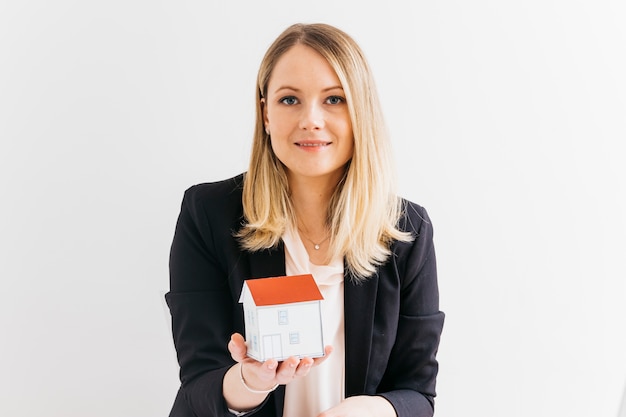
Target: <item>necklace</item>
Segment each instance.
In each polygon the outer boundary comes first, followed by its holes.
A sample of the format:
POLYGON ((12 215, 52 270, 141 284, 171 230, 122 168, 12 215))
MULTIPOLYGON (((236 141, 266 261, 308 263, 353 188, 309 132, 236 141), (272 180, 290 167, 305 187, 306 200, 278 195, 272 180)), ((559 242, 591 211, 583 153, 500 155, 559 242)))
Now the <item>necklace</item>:
POLYGON ((298 229, 302 235, 303 236, 309 241, 312 243, 315 250, 319 250, 320 249, 320 245, 330 238, 330 235, 327 235, 323 240, 318 243, 315 242, 311 239, 298 227, 298 229))

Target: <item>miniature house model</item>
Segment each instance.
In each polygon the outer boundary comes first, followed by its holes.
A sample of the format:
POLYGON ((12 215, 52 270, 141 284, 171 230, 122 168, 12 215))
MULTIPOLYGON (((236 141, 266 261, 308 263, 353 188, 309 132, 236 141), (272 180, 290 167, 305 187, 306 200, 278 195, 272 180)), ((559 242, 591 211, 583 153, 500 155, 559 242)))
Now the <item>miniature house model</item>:
POLYGON ((311 274, 245 280, 239 302, 243 303, 245 326, 245 335, 248 356, 260 361, 274 358, 280 361, 292 356, 305 357, 319 357, 324 356, 320 301, 323 297, 311 274))

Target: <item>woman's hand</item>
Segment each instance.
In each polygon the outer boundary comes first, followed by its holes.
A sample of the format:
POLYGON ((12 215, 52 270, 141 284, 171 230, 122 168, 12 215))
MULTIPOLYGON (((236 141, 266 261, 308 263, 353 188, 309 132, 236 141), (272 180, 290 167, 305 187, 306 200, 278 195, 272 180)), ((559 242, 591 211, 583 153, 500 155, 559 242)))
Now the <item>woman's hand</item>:
POLYGON ((292 356, 280 363, 275 359, 269 359, 264 362, 259 362, 246 356, 247 350, 244 338, 241 334, 234 333, 228 344, 228 349, 232 357, 238 364, 233 366, 227 373, 224 380, 224 396, 230 408, 239 411, 249 410, 259 405, 268 394, 254 393, 249 390, 260 391, 270 390, 277 384, 285 385, 298 378, 305 377, 312 367, 319 365, 332 353, 332 347, 326 345, 324 357, 314 359, 307 357, 301 359, 292 356), (240 379, 240 371, 243 378, 248 389, 243 385, 240 379), (242 369, 238 370, 240 365, 242 369))
POLYGON ((317 417, 397 417, 395 410, 391 404, 385 398, 378 396, 356 396, 347 398, 338 405, 322 413, 317 417))
POLYGON ((250 358, 246 356, 247 349, 243 336, 235 332, 231 337, 228 347, 232 357, 236 361, 242 363, 244 370, 244 379, 249 387, 256 390, 268 389, 277 384, 287 384, 295 379, 306 376, 311 368, 320 364, 325 360, 332 351, 331 346, 326 346, 324 357, 314 359, 307 357, 301 359, 292 356, 280 363, 275 359, 269 359, 262 363, 250 358))

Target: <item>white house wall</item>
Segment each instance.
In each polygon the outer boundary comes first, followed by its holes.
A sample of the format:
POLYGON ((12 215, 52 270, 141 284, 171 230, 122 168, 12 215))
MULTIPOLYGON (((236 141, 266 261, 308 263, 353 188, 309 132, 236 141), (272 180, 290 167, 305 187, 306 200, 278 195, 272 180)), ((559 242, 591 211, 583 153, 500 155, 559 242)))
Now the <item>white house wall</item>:
POLYGON ((245 317, 245 338, 247 343, 248 355, 256 358, 260 357, 261 353, 260 344, 258 324, 258 315, 256 307, 252 303, 248 302, 244 311, 245 317))
MULTIPOLYGON (((319 301, 312 302, 263 307, 257 308, 257 321, 259 328, 259 332, 261 339, 265 335, 280 335, 282 348, 282 355, 279 359, 285 359, 290 356, 310 356, 315 357, 323 355, 323 343, 322 328, 319 301), (289 321, 285 324, 279 324, 279 311, 287 311, 289 321), (299 343, 294 344, 290 342, 290 334, 297 332, 299 336, 299 343)), ((265 351, 261 356, 265 357, 265 351)))

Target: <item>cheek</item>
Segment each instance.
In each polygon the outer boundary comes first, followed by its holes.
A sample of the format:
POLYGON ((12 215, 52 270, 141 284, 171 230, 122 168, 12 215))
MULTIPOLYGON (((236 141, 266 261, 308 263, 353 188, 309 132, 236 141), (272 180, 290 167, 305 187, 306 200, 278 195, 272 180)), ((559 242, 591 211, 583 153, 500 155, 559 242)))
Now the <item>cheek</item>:
POLYGON ((352 137, 353 135, 352 128, 352 124, 349 115, 346 111, 346 114, 343 114, 341 117, 337 118, 337 127, 341 130, 342 134, 343 135, 347 137, 352 137))
POLYGON ((350 146, 353 146, 354 138, 351 123, 348 121, 341 126, 341 134, 345 139, 349 139, 350 140, 352 145, 350 146))
POLYGON ((348 121, 346 124, 346 135, 352 138, 353 136, 352 126, 350 122, 348 121))
POLYGON ((287 109, 276 106, 269 106, 266 115, 266 120, 269 124, 271 126, 272 130, 283 131, 289 127, 292 122, 293 116, 289 110, 287 109))
POLYGON ((270 137, 270 142, 271 148, 274 154, 278 159, 282 161, 282 157, 284 156, 286 149, 286 143, 284 140, 280 140, 280 135, 278 134, 274 135, 273 131, 270 137))
POLYGON ((346 151, 347 159, 349 160, 353 158, 354 154, 354 141, 352 140, 349 145, 347 150, 346 151))

